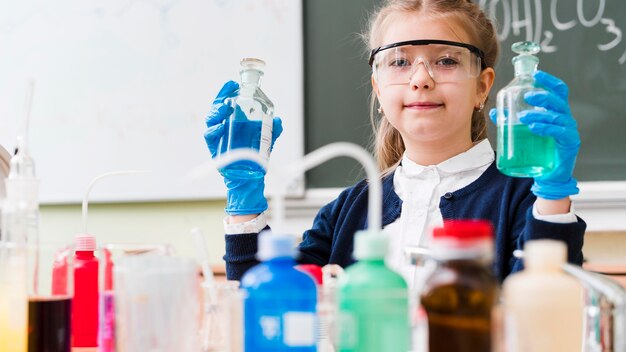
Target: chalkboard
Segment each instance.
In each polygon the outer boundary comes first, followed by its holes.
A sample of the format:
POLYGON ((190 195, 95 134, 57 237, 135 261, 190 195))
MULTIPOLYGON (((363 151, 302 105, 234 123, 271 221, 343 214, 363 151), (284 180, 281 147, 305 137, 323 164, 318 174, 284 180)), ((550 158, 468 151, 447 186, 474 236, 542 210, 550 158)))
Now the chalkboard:
MULTIPOLYGON (((574 175, 581 181, 599 181, 626 180, 626 46, 626 3, 621 0, 477 0, 480 6, 496 21, 501 45, 501 56, 496 68, 497 75, 490 99, 491 104, 495 103, 495 94, 513 78, 511 44, 518 41, 531 40, 541 43, 543 52, 538 55, 540 61, 539 68, 563 79, 570 86, 570 101, 574 117, 578 120, 582 143, 574 175)), ((366 27, 367 13, 383 1, 341 0, 318 0, 305 2, 305 89, 306 152, 333 141, 345 140, 369 146, 371 137, 368 114, 370 87, 370 71, 364 46, 357 35, 366 27)), ((360 167, 352 161, 341 160, 308 174, 307 187, 345 187, 363 176, 360 167)), ((494 128, 490 129, 490 141, 495 143, 494 128)))
POLYGON ((188 172, 211 158, 203 140, 204 120, 213 99, 224 82, 239 79, 239 60, 244 57, 257 57, 267 62, 262 88, 274 103, 277 115, 284 117, 284 131, 271 158, 270 168, 296 160, 303 155, 303 111, 302 2, 294 0, 153 0, 132 1, 58 0, 48 2, 0 0, 0 144, 12 151, 15 146, 18 117, 22 117, 28 79, 35 79, 35 89, 30 125, 30 147, 41 183, 41 200, 45 203, 68 203, 80 201, 90 180, 100 173, 123 169, 148 169, 151 173, 103 181, 91 192, 93 201, 148 201, 223 198, 226 192, 220 176, 215 170, 197 183, 184 181, 188 172))

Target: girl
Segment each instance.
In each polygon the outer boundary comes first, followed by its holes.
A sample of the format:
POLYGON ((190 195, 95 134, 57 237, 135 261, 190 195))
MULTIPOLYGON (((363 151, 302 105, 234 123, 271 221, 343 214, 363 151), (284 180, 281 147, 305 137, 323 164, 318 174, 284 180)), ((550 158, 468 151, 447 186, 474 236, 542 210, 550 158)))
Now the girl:
MULTIPOLYGON (((575 121, 570 113, 565 82, 539 71, 534 78, 549 92, 526 94, 525 99, 531 105, 542 107, 544 111, 525 111, 522 120, 536 134, 556 139, 558 159, 556 171, 536 179, 506 177, 496 169, 494 152, 487 141, 484 108, 494 81, 498 44, 493 25, 477 5, 467 0, 389 0, 372 15, 366 40, 371 52, 369 62, 372 68, 372 120, 376 130, 374 151, 383 175, 383 232, 391 239, 387 261, 410 281, 413 277, 412 268, 404 264, 403 248, 407 245, 429 246, 431 229, 450 219, 488 219, 495 228, 495 273, 501 281, 510 273, 521 269, 521 261, 513 256, 513 251, 522 248, 526 241, 541 238, 557 239, 567 243, 569 262, 582 263, 582 248, 585 223, 573 213, 569 196, 579 192, 572 174, 580 142, 575 121)), ((341 192, 338 198, 321 209, 299 246, 299 262, 321 265, 335 263, 344 267, 354 262, 352 255, 354 233, 366 226, 368 184, 365 180, 341 192)), ((256 264, 255 255, 258 232, 268 228, 263 211, 267 209, 263 180, 225 180, 228 191, 225 225, 227 277, 238 280, 247 269, 256 264)), ((219 92, 207 121, 206 141, 213 157, 223 130, 222 121, 233 111, 224 101, 236 94, 237 84, 229 81, 219 92)), ((280 119, 274 121, 274 140, 282 130, 280 119)))

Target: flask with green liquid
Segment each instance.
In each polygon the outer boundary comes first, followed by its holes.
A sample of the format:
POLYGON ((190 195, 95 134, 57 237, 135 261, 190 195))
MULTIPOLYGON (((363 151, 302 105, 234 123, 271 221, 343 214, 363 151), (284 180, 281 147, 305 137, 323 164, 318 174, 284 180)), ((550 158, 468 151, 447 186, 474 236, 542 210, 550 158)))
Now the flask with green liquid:
POLYGON ((519 55, 512 59, 515 74, 515 78, 497 94, 497 167, 504 174, 515 177, 534 177, 549 173, 555 167, 555 147, 553 138, 536 135, 530 131, 527 125, 519 121, 519 113, 525 110, 542 110, 543 108, 531 106, 524 101, 524 93, 531 91, 544 89, 537 86, 532 74, 537 70, 539 59, 535 56, 540 50, 540 46, 533 42, 516 42, 512 46, 512 50, 519 55))

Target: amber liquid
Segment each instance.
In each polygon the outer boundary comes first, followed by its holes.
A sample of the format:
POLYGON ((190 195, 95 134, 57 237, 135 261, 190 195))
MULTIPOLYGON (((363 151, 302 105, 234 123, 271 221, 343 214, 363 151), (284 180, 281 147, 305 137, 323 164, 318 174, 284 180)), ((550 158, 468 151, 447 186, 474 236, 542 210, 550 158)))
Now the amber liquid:
POLYGON ((67 297, 29 297, 28 310, 28 352, 71 352, 71 298, 67 297))
POLYGON ((492 311, 496 303, 498 291, 497 281, 487 266, 478 262, 467 260, 455 260, 444 263, 427 282, 421 297, 421 303, 427 314, 428 324, 428 343, 430 352, 487 352, 492 350, 492 311))

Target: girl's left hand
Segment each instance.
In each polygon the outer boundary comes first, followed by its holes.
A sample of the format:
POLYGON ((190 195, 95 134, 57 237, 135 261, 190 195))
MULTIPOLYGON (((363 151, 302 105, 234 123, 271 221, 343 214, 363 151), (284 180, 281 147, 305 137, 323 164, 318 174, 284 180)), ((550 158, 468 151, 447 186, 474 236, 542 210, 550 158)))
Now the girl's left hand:
MULTIPOLYGON (((552 200, 561 199, 578 193, 577 182, 573 176, 573 172, 580 144, 580 138, 576 122, 572 116, 568 100, 568 86, 561 80, 543 71, 537 71, 534 75, 535 82, 546 90, 527 92, 524 96, 525 101, 531 105, 543 108, 546 111, 534 110, 527 110, 519 113, 520 121, 528 125, 530 130, 537 135, 555 138, 556 154, 556 165, 552 172, 536 178, 531 190, 537 197, 552 200)), ((494 120, 496 109, 492 109, 489 116, 494 120)))

